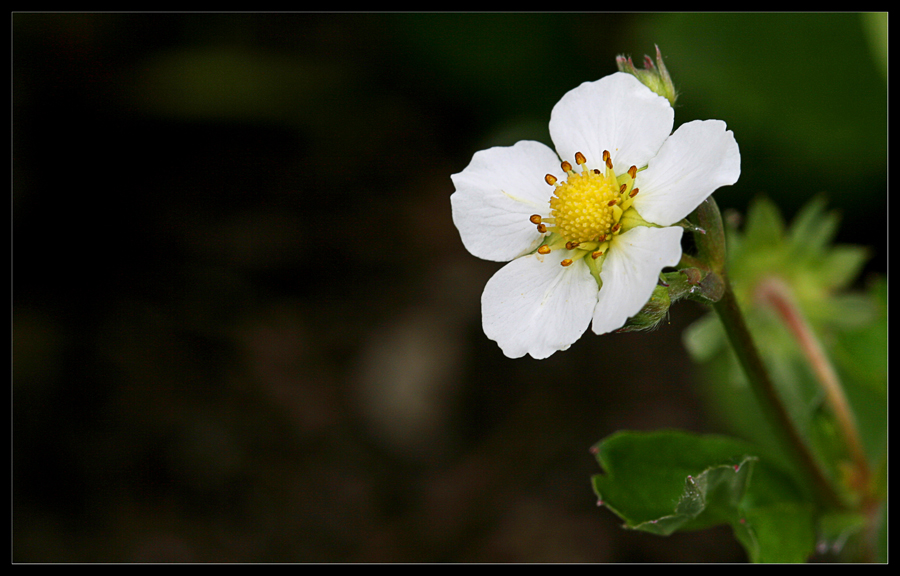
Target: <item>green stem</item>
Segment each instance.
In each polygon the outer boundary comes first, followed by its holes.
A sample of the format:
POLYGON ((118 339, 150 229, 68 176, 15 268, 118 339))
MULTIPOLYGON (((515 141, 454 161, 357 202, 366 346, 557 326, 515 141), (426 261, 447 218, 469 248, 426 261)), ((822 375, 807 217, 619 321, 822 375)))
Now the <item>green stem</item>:
POLYGON ((818 495, 831 508, 842 508, 843 504, 800 434, 786 409, 754 343, 727 277, 720 272, 724 285, 724 295, 714 306, 724 326, 729 339, 757 399, 773 427, 779 434, 788 453, 799 466, 818 495))

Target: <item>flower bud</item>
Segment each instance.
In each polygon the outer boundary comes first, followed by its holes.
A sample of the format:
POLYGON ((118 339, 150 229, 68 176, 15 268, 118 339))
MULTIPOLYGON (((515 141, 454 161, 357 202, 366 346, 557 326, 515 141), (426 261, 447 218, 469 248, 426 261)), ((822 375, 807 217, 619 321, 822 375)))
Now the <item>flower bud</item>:
POLYGON ((656 45, 656 66, 650 56, 645 56, 645 70, 640 70, 636 68, 630 56, 619 55, 616 60, 619 71, 633 75, 657 94, 667 98, 673 107, 677 96, 673 83, 662 58, 659 48, 656 45))

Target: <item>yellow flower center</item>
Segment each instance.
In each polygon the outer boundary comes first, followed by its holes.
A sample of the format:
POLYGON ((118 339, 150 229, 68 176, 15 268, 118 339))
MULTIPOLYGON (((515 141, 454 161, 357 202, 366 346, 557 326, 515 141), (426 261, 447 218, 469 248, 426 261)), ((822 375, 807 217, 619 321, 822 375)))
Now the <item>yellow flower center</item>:
POLYGON ((552 250, 564 248, 573 251, 571 257, 562 260, 562 266, 569 266, 576 260, 590 253, 596 264, 591 263, 591 269, 599 279, 599 267, 613 237, 622 232, 622 215, 630 209, 638 189, 633 187, 638 168, 633 166, 620 176, 615 173, 609 152, 604 150, 603 158, 605 170, 588 169, 586 159, 580 151, 575 154, 576 163, 581 167, 581 173, 576 173, 569 162, 563 160, 561 167, 567 175, 566 180, 560 183, 553 175, 547 174, 544 180, 555 188, 549 203, 551 216, 544 218, 539 215, 532 215, 530 221, 537 226, 539 232, 547 235, 544 242, 538 249, 538 253, 547 254, 552 250))
POLYGON ((609 177, 598 170, 583 170, 581 174, 570 172, 567 180, 557 187, 550 201, 551 214, 555 220, 555 232, 572 242, 582 242, 595 241, 608 233, 616 221, 613 209, 619 196, 619 185, 612 173, 609 177))

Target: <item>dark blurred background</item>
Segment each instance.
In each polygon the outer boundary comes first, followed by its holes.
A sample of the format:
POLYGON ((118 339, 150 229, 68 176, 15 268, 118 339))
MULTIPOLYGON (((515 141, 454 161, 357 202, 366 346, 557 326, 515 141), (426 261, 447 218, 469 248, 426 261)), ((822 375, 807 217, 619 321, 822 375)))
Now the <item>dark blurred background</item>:
POLYGON ((736 135, 743 157, 741 181, 715 194, 720 207, 740 210, 758 193, 771 196, 789 219, 806 200, 820 193, 844 214, 838 241, 872 245, 867 275, 886 271, 886 17, 850 14, 485 15, 481 14, 34 14, 12 13, 13 560, 19 562, 569 562, 742 561, 746 558, 726 527, 664 538, 622 530, 614 514, 596 507, 589 477, 598 471, 588 447, 615 430, 675 427, 702 432, 723 430, 694 387, 697 375, 680 343, 680 332, 704 311, 690 302, 673 307, 670 323, 649 334, 590 335, 547 360, 509 359, 481 331, 479 298, 485 282, 499 266, 467 254, 450 219, 451 174, 463 170, 476 150, 528 138, 549 142, 547 124, 552 106, 568 89, 614 72, 618 52, 641 58, 659 43, 680 93, 675 125, 698 118, 723 118, 736 135))

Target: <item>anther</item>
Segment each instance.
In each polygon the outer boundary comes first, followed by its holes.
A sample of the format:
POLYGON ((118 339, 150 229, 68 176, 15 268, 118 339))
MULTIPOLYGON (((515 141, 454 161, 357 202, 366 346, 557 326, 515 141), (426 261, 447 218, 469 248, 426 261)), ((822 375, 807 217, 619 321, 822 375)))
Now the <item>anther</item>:
POLYGON ((542 219, 540 215, 536 214, 532 215, 529 219, 535 225, 541 224, 542 219))
POLYGON ((573 262, 573 260, 571 259, 563 259, 560 264, 564 267, 570 266, 573 262))
POLYGON ((620 223, 616 223, 611 229, 610 231, 614 234, 618 232, 621 226, 621 224, 620 223))
POLYGON ((550 253, 551 249, 546 245, 542 245, 542 246, 538 248, 537 252, 540 254, 545 255, 550 253))
POLYGON ((567 161, 562 161, 561 166, 562 170, 567 173, 572 171, 572 167, 570 163, 567 161))
POLYGON ((619 194, 622 194, 625 190, 627 187, 627 185, 626 184, 622 184, 619 189, 619 194))
POLYGON ((566 249, 570 250, 574 249, 579 246, 580 242, 578 242, 571 241, 566 243, 566 249))
POLYGON ((606 163, 610 162, 610 154, 608 150, 604 150, 602 156, 603 161, 606 163))
POLYGON ((552 186, 556 184, 557 180, 552 174, 546 174, 545 179, 546 183, 552 186))
POLYGON ((593 169, 593 173, 598 175, 602 174, 601 173, 599 169, 593 169))
POLYGON ((591 256, 594 260, 598 259, 599 257, 603 255, 603 251, 602 251, 599 250, 592 253, 591 256))
POLYGON ((617 199, 612 199, 608 201, 607 206, 611 206, 609 207, 616 205, 618 201, 617 199))
POLYGON ((547 232, 547 228, 545 224, 541 223, 543 224, 538 224, 537 229, 539 233, 543 234, 547 232))
POLYGON ((639 192, 639 188, 635 188, 630 192, 629 196, 632 198, 639 192))
POLYGON ((631 178, 632 180, 636 178, 637 171, 637 167, 633 165, 629 169, 627 173, 631 178))
POLYGON ((582 165, 586 164, 586 159, 584 155, 580 152, 576 152, 575 157, 576 162, 578 165, 582 165))
POLYGON ((613 168, 613 164, 610 157, 607 155, 605 162, 608 169, 612 170, 613 168))

